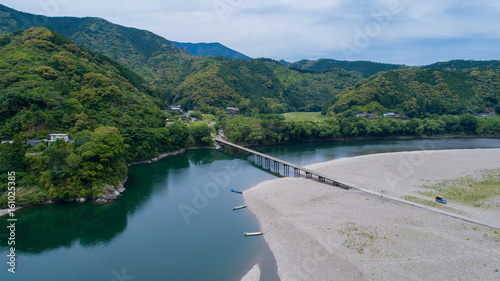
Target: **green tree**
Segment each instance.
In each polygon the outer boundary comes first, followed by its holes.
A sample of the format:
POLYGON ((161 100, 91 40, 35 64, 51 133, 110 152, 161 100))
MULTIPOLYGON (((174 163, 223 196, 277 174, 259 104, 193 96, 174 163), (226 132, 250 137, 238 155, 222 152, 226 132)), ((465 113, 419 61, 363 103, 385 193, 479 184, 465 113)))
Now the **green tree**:
POLYGON ((15 135, 14 139, 12 144, 8 142, 3 143, 0 147, 0 165, 1 165, 0 169, 3 171, 13 171, 17 172, 24 171, 25 161, 25 150, 23 144, 21 135, 15 135))
POLYGON ((462 129, 462 131, 468 134, 476 134, 477 132, 478 126, 478 122, 476 117, 469 115, 461 115, 460 118, 460 125, 462 129))
POLYGON ((190 127, 189 128, 190 133, 194 140, 196 145, 202 146, 209 145, 212 143, 211 132, 211 128, 205 125, 194 125, 190 127))
POLYGON ((82 177, 93 184, 102 184, 107 183, 115 185, 122 181, 126 176, 127 171, 124 152, 125 152, 125 148, 124 141, 117 129, 113 127, 100 127, 95 130, 91 136, 91 140, 78 148, 77 151, 81 158, 82 162, 82 177))
POLYGON ((169 134, 172 142, 172 145, 173 149, 179 149, 185 147, 189 136, 189 131, 187 127, 183 124, 180 122, 175 122, 175 123, 169 126, 168 129, 169 134))

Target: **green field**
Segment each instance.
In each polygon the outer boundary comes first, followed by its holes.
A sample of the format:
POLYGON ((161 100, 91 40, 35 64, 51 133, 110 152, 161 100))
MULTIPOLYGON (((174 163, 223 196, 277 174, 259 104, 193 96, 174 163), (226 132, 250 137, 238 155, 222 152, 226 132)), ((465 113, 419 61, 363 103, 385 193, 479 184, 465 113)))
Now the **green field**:
POLYGON ((289 112, 291 113, 287 113, 283 114, 287 121, 308 121, 319 122, 323 121, 327 118, 326 117, 321 115, 321 112, 289 112))
POLYGON ((215 119, 215 115, 209 114, 203 114, 203 120, 213 120, 215 119))
POLYGON ((188 126, 206 125, 207 125, 212 121, 208 120, 202 120, 204 121, 199 121, 191 123, 188 123, 188 126))

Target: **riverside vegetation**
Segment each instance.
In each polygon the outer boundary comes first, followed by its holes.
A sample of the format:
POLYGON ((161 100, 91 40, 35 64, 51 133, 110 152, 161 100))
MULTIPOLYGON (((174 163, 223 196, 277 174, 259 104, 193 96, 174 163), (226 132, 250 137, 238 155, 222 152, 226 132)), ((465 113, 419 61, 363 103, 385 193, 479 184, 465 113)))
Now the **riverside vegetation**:
POLYGON ((450 136, 456 135, 461 136, 500 136, 500 117, 477 117, 469 115, 454 116, 450 115, 439 116, 435 115, 424 119, 417 118, 409 120, 402 120, 391 118, 379 118, 374 120, 366 118, 354 117, 342 118, 330 117, 321 122, 305 121, 286 121, 282 115, 262 115, 250 118, 246 118, 239 116, 225 118, 217 125, 224 130, 225 135, 231 142, 250 145, 258 145, 315 141, 321 140, 367 138, 392 137, 450 136))
POLYGON ((27 14, 0 5, 0 56, 0 140, 15 140, 0 146, 0 179, 4 181, 8 170, 16 169, 20 204, 35 204, 51 199, 93 198, 99 196, 106 184, 116 186, 127 177, 126 163, 156 158, 160 153, 174 151, 184 147, 210 145, 211 129, 205 126, 186 126, 178 121, 166 128, 166 119, 178 120, 183 118, 174 112, 166 114, 161 111, 173 104, 180 104, 184 110, 195 110, 194 115, 211 114, 232 142, 256 145, 349 138, 436 135, 499 135, 499 117, 476 118, 469 115, 486 109, 499 111, 500 78, 498 61, 481 62, 455 61, 420 67, 414 67, 366 62, 342 62, 330 60, 303 61, 292 64, 262 58, 237 60, 220 56, 196 57, 176 47, 169 41, 148 31, 120 26, 98 18, 49 17, 27 14), (27 139, 46 139, 50 133, 69 133, 74 144, 55 142, 48 149, 43 145, 36 149, 23 146, 27 139), (287 122, 281 113, 322 111, 325 117, 316 122, 304 120, 287 122), (385 118, 374 120, 352 117, 364 111, 380 115, 388 110, 414 118, 408 121, 385 118), (242 116, 228 117, 223 107, 237 106, 242 116), (31 155, 22 152, 37 152, 41 154, 31 155))

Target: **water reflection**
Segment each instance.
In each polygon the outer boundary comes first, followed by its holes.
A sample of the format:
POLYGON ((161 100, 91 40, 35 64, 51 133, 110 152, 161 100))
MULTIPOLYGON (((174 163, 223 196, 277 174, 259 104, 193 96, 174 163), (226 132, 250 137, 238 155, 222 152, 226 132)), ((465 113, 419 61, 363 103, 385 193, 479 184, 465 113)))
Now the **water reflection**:
MULTIPOLYGON (((161 187, 158 183, 164 183, 170 174, 187 169, 192 165, 205 165, 218 160, 228 160, 233 159, 229 154, 218 153, 214 150, 204 150, 203 153, 191 151, 164 159, 161 162, 130 167, 129 179, 125 186, 127 190, 124 195, 114 202, 102 204, 92 202, 55 204, 22 209, 16 212, 17 221, 16 226, 16 249, 18 253, 37 254, 62 247, 69 247, 77 242, 86 247, 91 247, 108 243, 127 228, 127 218, 149 202, 155 190, 161 187)), ((0 221, 0 237, 7 237, 8 232, 7 225, 7 217, 2 217, 0 221)), ((0 247, 7 247, 7 239, 0 239, 0 247)))

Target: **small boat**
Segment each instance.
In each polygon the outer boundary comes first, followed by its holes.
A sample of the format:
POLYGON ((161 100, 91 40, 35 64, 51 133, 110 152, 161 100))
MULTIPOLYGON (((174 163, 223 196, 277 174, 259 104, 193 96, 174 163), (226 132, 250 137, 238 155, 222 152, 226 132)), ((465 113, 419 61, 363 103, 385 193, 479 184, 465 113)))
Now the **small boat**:
POLYGON ((246 205, 242 205, 242 206, 233 207, 232 209, 233 211, 236 210, 242 209, 248 207, 246 205))
POLYGON ((248 236, 258 236, 263 235, 263 232, 245 232, 245 237, 248 236))
POLYGON ((232 189, 231 188, 231 192, 242 194, 244 192, 236 190, 232 189))

